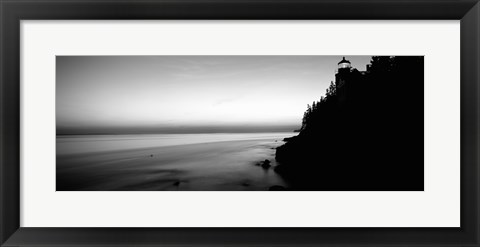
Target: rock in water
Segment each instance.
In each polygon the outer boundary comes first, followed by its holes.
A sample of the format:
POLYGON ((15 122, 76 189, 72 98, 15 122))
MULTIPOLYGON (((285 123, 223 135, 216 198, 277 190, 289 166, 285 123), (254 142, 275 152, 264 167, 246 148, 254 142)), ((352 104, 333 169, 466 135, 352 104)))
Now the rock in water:
POLYGON ((270 161, 266 159, 267 160, 263 161, 262 165, 261 163, 262 168, 267 169, 269 169, 271 167, 270 162, 270 161))

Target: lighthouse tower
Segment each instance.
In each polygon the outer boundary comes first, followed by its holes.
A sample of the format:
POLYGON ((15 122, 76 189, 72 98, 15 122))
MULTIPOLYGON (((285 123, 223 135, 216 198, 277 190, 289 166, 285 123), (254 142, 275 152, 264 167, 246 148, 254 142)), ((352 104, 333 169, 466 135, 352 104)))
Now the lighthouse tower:
POLYGON ((337 72, 335 76, 336 78, 336 85, 337 89, 344 86, 349 75, 352 69, 350 61, 346 60, 344 56, 343 59, 338 63, 338 67, 337 72))
POLYGON ((352 75, 354 70, 352 68, 350 61, 346 60, 344 56, 343 59, 339 62, 338 63, 338 67, 337 72, 335 75, 336 95, 337 93, 338 100, 341 105, 345 104, 347 100, 347 94, 348 96, 350 90, 349 89, 350 85, 348 85, 352 80, 352 75))

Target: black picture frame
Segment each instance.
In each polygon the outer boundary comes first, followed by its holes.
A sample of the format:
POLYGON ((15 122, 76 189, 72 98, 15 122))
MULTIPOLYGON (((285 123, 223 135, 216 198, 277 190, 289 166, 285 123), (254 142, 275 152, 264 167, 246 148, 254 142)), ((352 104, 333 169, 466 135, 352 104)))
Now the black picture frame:
POLYGON ((479 113, 480 6, 477 0, 291 0, 119 0, 0 0, 1 30, 0 136, 0 187, 0 242, 1 246, 167 246, 386 246, 479 246, 479 171, 478 167, 479 113), (208 19, 213 20, 232 19, 285 20, 301 19, 392 20, 461 20, 461 227, 457 228, 230 228, 36 228, 20 227, 20 51, 20 20, 53 20, 71 20, 75 19, 104 20, 163 19, 208 19))

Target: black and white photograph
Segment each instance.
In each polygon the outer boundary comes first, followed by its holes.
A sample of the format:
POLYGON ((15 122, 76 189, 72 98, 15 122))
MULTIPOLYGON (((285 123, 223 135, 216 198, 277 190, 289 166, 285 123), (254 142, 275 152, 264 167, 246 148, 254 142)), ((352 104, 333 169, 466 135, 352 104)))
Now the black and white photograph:
POLYGON ((424 56, 364 56, 341 54, 337 56, 255 55, 189 56, 185 55, 131 56, 56 56, 56 191, 424 191, 424 56))

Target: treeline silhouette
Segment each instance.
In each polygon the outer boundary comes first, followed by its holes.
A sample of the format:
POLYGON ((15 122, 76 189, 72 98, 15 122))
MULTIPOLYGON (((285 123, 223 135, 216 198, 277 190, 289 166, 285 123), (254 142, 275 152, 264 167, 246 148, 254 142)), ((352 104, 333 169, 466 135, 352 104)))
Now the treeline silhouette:
POLYGON ((346 84, 339 86, 339 80, 331 83, 325 95, 307 107, 302 120, 302 126, 298 135, 287 139, 285 144, 276 149, 276 159, 280 165, 274 169, 291 185, 291 190, 379 190, 423 190, 424 176, 424 56, 373 56, 371 60, 371 65, 366 73, 354 69, 341 75, 346 84))

